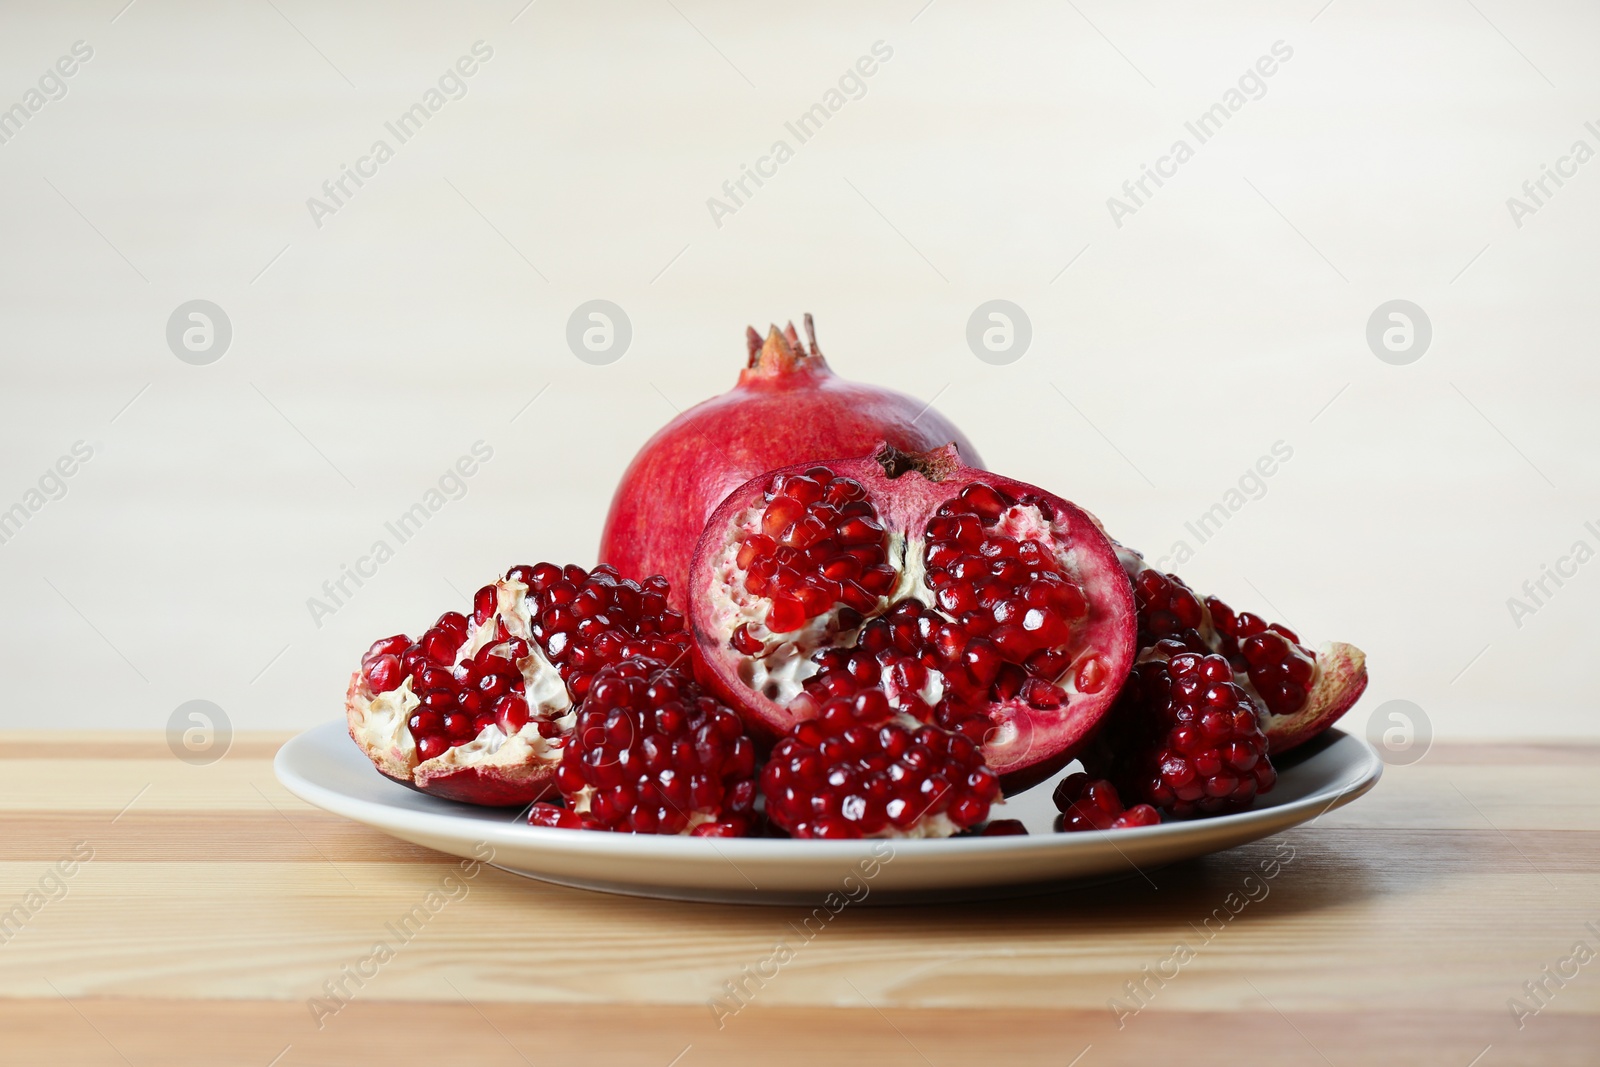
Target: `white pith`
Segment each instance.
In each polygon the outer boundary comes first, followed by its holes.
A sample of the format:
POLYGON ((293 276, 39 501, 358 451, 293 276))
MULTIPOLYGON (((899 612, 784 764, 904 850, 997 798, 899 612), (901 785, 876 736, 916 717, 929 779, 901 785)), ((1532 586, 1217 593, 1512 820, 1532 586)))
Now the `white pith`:
POLYGON ((394 762, 409 769, 416 765, 415 743, 407 727, 407 720, 420 703, 412 688, 411 678, 407 677, 399 687, 388 692, 372 695, 363 676, 360 693, 363 711, 356 726, 357 740, 364 750, 384 753, 394 762))
POLYGON ((964 832, 964 828, 955 823, 944 812, 926 815, 921 818, 908 829, 903 830, 890 826, 876 833, 863 835, 866 839, 908 839, 945 838, 964 832))
POLYGON ((497 612, 473 630, 457 652, 453 666, 458 667, 497 639, 496 620, 503 621, 510 635, 528 641, 529 654, 518 662, 531 719, 517 733, 508 736, 496 723, 489 723, 473 740, 448 748, 433 759, 418 761, 416 743, 409 730, 408 720, 420 705, 409 676, 394 690, 373 695, 363 675, 355 695, 361 712, 352 728, 364 750, 381 752, 409 773, 427 775, 467 768, 523 766, 533 762, 556 763, 561 757, 562 738, 544 738, 539 731, 540 719, 554 721, 565 734, 575 722, 572 701, 557 668, 548 659, 531 633, 532 619, 524 582, 503 578, 497 581, 497 612))

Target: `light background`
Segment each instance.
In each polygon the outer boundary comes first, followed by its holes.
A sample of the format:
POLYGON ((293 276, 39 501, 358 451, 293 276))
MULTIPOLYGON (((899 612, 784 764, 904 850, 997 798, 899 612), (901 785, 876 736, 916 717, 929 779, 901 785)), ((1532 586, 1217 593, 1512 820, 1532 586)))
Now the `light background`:
POLYGON ((542 558, 591 564, 611 485, 645 437, 679 409, 731 386, 744 355, 743 328, 815 312, 822 346, 839 372, 936 400, 1000 471, 1059 490, 1155 557, 1280 439, 1294 457, 1182 570, 1195 586, 1369 651, 1373 683, 1352 725, 1388 699, 1415 701, 1440 737, 1595 735, 1594 616, 1600 562, 1592 562, 1517 627, 1506 601, 1600 521, 1593 410, 1600 162, 1590 162, 1519 228, 1505 202, 1600 122, 1594 50, 1600 11, 1580 2, 1262 3, 740 4, 702 0, 415 5, 113 1, 7 7, 0 17, 0 108, 12 105, 79 39, 94 55, 0 151, 0 509, 12 505, 80 438, 94 458, 0 550, 0 654, 7 690, 0 726, 161 727, 184 700, 214 700, 238 729, 300 728, 338 715, 346 674, 372 637, 420 628, 507 565, 542 558), (335 616, 315 626, 307 602, 480 438, 495 458, 335 616), (1105 204, 1280 39, 1294 56, 1143 208, 1116 227, 1105 204), (705 201, 756 158, 880 39, 894 56, 738 213, 715 226, 705 201), (494 57, 320 229, 305 205, 481 39, 494 57), (608 367, 581 363, 564 342, 568 314, 592 298, 615 300, 632 319, 632 347, 608 367), (1010 366, 980 363, 964 341, 969 314, 995 297, 1020 304, 1032 321, 1032 347, 1010 366), (164 339, 172 310, 197 297, 226 309, 234 340, 211 366, 180 363, 164 339), (1372 310, 1399 297, 1425 308, 1435 336, 1420 361, 1383 364, 1364 340, 1372 310))

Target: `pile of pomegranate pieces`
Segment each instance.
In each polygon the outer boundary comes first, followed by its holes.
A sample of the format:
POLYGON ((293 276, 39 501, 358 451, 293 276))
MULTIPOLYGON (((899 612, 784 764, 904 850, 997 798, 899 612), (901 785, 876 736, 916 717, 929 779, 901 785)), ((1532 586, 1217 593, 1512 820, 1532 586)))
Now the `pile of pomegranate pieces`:
MULTIPOLYGON (((447 611, 415 641, 403 634, 373 643, 350 682, 346 705, 350 735, 384 775, 424 792, 465 803, 528 807, 528 822, 550 828, 664 834, 817 838, 999 836, 1027 832, 1014 820, 988 818, 993 804, 1081 762, 1054 790, 1062 831, 1119 831, 1246 809, 1277 782, 1272 759, 1321 733, 1355 703, 1367 684, 1363 653, 1346 643, 1309 648, 1289 629, 1205 597, 1110 539, 1094 516, 1047 490, 966 465, 956 443, 928 448, 910 398, 843 382, 831 374, 812 337, 803 349, 792 327, 750 339, 750 364, 735 390, 686 413, 649 442, 620 487, 601 551, 617 566, 517 566, 475 594, 470 615, 447 611), (807 413, 807 431, 770 429, 781 411, 807 413), (858 454, 867 431, 879 444, 866 456, 784 463, 785 458, 858 454), (644 564, 682 578, 637 575, 644 564), (775 468, 749 477, 753 456, 775 468)), ((947 440, 958 435, 937 416, 931 422, 947 440)))

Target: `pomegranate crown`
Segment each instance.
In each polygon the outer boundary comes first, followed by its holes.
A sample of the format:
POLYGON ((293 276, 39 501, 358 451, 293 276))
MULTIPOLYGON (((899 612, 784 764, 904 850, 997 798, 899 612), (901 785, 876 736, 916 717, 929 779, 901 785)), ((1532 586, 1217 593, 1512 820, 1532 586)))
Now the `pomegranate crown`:
POLYGON ((746 336, 748 357, 746 369, 741 375, 741 382, 753 379, 770 379, 803 369, 826 371, 827 364, 816 342, 813 317, 809 312, 802 316, 807 340, 803 347, 792 320, 781 330, 773 323, 764 339, 753 327, 747 326, 746 336))

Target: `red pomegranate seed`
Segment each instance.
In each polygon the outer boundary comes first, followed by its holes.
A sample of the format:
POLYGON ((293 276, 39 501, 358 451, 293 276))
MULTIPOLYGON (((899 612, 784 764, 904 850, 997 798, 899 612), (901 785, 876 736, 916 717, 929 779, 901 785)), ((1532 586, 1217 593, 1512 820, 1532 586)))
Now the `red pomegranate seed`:
POLYGON ((368 683, 374 693, 381 693, 391 691, 399 687, 404 679, 404 674, 399 658, 393 655, 384 655, 367 664, 363 669, 368 683))
POLYGON ((806 618, 805 610, 800 601, 791 597, 781 596, 773 600, 766 622, 768 629, 778 633, 794 631, 803 626, 806 618))
POLYGON ((764 643, 750 634, 748 625, 742 624, 734 631, 730 639, 730 644, 738 651, 746 655, 756 655, 764 651, 764 643))

